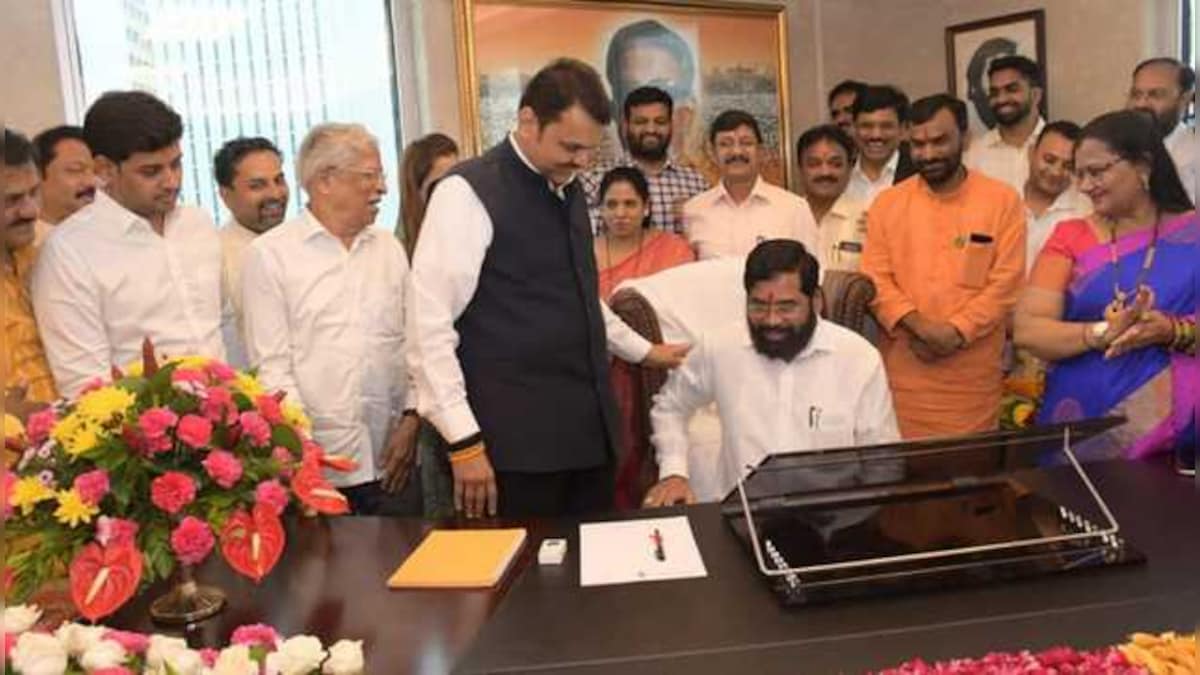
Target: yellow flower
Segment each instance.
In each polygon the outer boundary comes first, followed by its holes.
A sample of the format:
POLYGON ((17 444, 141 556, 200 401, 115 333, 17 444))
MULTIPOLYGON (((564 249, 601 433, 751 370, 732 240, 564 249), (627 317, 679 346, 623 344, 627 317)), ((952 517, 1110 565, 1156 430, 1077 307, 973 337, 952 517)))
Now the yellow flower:
POLYGON ((80 398, 75 409, 75 414, 79 415, 85 420, 98 425, 107 425, 123 417, 128 409, 134 405, 136 398, 133 393, 123 389, 111 386, 107 386, 87 393, 80 398))
POLYGON ((285 422, 294 428, 300 429, 307 432, 311 430, 312 425, 311 421, 303 411, 300 406, 285 400, 280 408, 285 422))
POLYGON ((1024 427, 1028 426, 1031 417, 1035 411, 1034 405, 1022 402, 1013 407, 1013 421, 1016 426, 1020 427, 1024 427))
POLYGON ((74 527, 81 523, 88 523, 99 512, 99 508, 84 501, 78 491, 73 488, 69 490, 61 490, 57 492, 58 507, 53 514, 60 523, 74 527))
POLYGON ((20 439, 24 437, 25 429, 19 418, 9 414, 4 414, 3 419, 3 439, 20 439))
POLYGON ((265 390, 256 378, 246 373, 238 372, 232 383, 232 387, 235 391, 244 395, 252 400, 258 396, 264 394, 265 390))
POLYGON ((13 484, 10 496, 10 502, 12 507, 21 509, 22 515, 28 515, 39 502, 50 499, 54 496, 54 492, 43 484, 36 476, 28 476, 20 479, 13 484))
POLYGON ((100 429, 89 420, 74 412, 61 420, 56 424, 52 432, 52 436, 63 448, 70 455, 77 456, 92 450, 99 442, 100 429))
POLYGON ((167 359, 167 364, 177 364, 177 370, 201 370, 212 360, 207 357, 196 355, 190 355, 181 357, 167 359))

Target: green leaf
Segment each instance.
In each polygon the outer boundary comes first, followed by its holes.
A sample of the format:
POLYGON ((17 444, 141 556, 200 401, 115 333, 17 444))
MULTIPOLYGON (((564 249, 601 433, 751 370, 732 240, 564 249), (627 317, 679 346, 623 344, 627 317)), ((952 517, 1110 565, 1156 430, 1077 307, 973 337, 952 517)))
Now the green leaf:
POLYGON ((271 439, 274 444, 286 448, 296 455, 299 455, 302 451, 302 444, 300 438, 290 426, 284 425, 277 425, 272 429, 271 439))

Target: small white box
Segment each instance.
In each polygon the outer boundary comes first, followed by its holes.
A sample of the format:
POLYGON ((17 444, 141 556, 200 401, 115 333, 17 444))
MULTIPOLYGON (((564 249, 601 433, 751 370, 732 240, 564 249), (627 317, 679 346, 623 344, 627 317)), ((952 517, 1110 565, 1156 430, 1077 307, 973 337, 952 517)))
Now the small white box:
POLYGON ((539 547, 538 558, 539 565, 557 565, 562 564, 566 554, 567 548, 567 539, 544 539, 539 547))

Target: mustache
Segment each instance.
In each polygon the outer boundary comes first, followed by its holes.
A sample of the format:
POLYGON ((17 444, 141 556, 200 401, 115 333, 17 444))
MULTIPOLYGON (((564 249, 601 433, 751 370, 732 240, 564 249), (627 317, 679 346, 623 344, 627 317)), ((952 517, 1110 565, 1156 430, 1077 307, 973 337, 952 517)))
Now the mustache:
POLYGON ((812 182, 817 183, 825 183, 836 184, 838 180, 837 177, 831 176, 820 176, 812 179, 812 182))
POLYGON ((736 162, 747 163, 747 165, 750 161, 750 158, 746 155, 734 155, 725 159, 723 163, 727 165, 732 164, 736 162))

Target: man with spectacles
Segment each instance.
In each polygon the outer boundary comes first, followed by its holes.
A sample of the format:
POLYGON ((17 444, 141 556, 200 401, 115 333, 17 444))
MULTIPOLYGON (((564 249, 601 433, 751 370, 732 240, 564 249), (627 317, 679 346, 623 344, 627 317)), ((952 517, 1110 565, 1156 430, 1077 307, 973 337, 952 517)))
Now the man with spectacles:
POLYGON ((141 358, 143 341, 149 337, 159 354, 224 357, 220 299, 221 249, 212 217, 198 208, 177 204, 182 181, 182 119, 166 103, 142 91, 119 91, 103 94, 87 111, 83 125, 85 142, 91 149, 100 186, 93 201, 64 220, 44 245, 33 273, 32 297, 47 356, 61 395, 74 397, 94 378, 110 378, 112 366, 123 368, 141 358))
POLYGON ((403 248, 388 230, 372 227, 387 189, 377 141, 362 125, 329 123, 312 128, 302 143, 297 158, 297 176, 309 199, 303 212, 257 237, 243 256, 242 287, 246 347, 251 364, 268 390, 282 390, 313 419, 313 438, 328 451, 356 459, 356 470, 329 476, 348 500, 354 514, 421 516, 423 509, 418 472, 413 471, 418 423, 405 360, 405 288, 410 270, 403 248))
POLYGON ((1194 103, 1196 77, 1195 72, 1191 67, 1173 58, 1158 57, 1145 60, 1134 69, 1127 107, 1145 111, 1152 116, 1165 145, 1175 164, 1181 180, 1190 197, 1195 201, 1200 179, 1200 139, 1193 128, 1187 125, 1184 120, 1188 107, 1194 103))
MULTIPOLYGON (((687 422, 695 411, 715 401, 722 423, 721 458, 717 466, 719 494, 732 488, 747 466, 757 465, 768 453, 846 447, 898 441, 899 436, 886 374, 878 351, 860 335, 819 317, 814 298, 818 289, 819 263, 799 242, 775 238, 758 244, 746 259, 743 281, 747 296, 746 323, 703 340, 680 369, 672 373, 654 401, 651 418, 661 480, 648 491, 643 503, 649 507, 696 501, 689 482, 687 422)), ((829 467, 813 473, 810 488, 828 488, 887 482, 900 476, 897 461, 868 461, 829 467)))
POLYGON ((803 198, 766 182, 760 175, 766 152, 758 123, 753 116, 743 110, 727 110, 717 116, 710 127, 709 140, 720 174, 719 184, 693 198, 683 206, 684 227, 688 239, 700 259, 724 257, 745 257, 759 242, 769 239, 783 238, 796 240, 815 250, 817 226, 807 202, 803 198))

